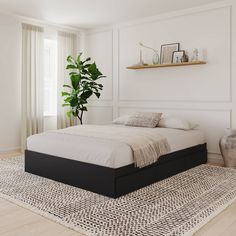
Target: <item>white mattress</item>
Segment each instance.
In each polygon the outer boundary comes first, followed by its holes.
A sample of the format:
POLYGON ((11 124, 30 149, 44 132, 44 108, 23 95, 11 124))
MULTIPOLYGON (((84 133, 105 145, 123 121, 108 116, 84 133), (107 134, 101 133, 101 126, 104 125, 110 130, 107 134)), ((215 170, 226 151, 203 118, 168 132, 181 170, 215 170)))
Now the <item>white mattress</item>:
MULTIPOLYGON (((27 149, 33 151, 51 155, 79 161, 98 165, 113 168, 117 168, 125 166, 133 163, 133 156, 131 148, 125 143, 120 142, 112 140, 103 139, 79 136, 75 135, 65 134, 53 132, 45 132, 45 133, 33 135, 27 139, 27 149)), ((197 145, 205 143, 205 140, 203 132, 199 130, 194 130, 186 131, 174 129, 164 128, 154 128, 152 132, 157 132, 166 137, 169 144, 171 148, 171 152, 173 152, 191 147, 197 145)))

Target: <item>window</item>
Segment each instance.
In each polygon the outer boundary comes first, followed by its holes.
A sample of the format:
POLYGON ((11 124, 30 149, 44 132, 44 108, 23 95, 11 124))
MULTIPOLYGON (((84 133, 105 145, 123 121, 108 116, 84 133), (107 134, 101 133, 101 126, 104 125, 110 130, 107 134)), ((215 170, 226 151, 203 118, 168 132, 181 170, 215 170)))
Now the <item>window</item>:
POLYGON ((44 39, 44 116, 56 116, 57 112, 57 41, 55 40, 44 39))

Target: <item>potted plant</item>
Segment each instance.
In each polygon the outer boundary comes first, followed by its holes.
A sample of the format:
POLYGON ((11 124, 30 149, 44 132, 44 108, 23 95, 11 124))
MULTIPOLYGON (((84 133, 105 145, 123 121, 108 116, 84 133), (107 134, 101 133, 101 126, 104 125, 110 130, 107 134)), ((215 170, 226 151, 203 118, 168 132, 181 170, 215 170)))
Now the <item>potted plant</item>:
POLYGON ((103 88, 102 84, 98 83, 98 80, 105 77, 98 69, 95 62, 90 64, 91 58, 88 58, 84 60, 80 59, 82 54, 81 52, 75 60, 72 56, 68 56, 67 60, 68 64, 66 69, 70 71, 69 73, 71 84, 64 84, 63 87, 67 89, 61 93, 64 98, 64 102, 63 106, 67 106, 71 109, 66 113, 69 117, 73 116, 79 118, 81 126, 83 123, 83 117, 84 111, 88 111, 87 107, 86 107, 88 103, 88 99, 94 94, 98 98, 100 97, 100 93, 103 88))

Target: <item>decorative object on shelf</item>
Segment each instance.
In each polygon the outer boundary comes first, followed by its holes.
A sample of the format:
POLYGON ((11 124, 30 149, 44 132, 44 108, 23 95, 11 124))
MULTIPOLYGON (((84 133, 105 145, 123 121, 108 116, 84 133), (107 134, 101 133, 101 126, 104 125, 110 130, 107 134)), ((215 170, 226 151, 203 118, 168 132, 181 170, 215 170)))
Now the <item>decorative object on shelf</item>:
POLYGON ((144 63, 142 56, 142 51, 140 48, 139 58, 139 62, 137 62, 139 63, 132 65, 137 67, 138 66, 148 65, 144 63))
POLYGON ((139 56, 140 54, 139 63, 137 64, 141 65, 144 65, 142 54, 142 50, 140 48, 140 52, 139 56))
POLYGON ((193 62, 194 61, 198 61, 199 59, 199 49, 195 48, 193 49, 188 51, 189 57, 189 61, 193 62))
POLYGON ((172 63, 172 58, 174 50, 175 51, 179 51, 180 47, 180 43, 174 43, 170 44, 165 44, 161 46, 161 64, 168 64, 172 63))
POLYGON ((180 63, 184 62, 185 58, 185 51, 183 50, 179 51, 174 51, 172 55, 172 63, 180 63))
POLYGON ((126 67, 127 69, 131 69, 136 70, 142 69, 159 68, 170 67, 189 66, 198 65, 202 65, 208 63, 205 61, 195 61, 193 62, 188 62, 176 63, 164 64, 160 64, 152 65, 154 64, 148 65, 149 64, 143 65, 134 65, 126 67))
POLYGON ((153 64, 159 64, 160 62, 160 58, 158 52, 159 51, 155 49, 145 45, 141 42, 139 44, 140 46, 151 50, 154 51, 153 59, 152 60, 153 64))
POLYGON ((223 157, 224 162, 226 167, 236 168, 236 129, 226 129, 225 134, 220 140, 220 147, 221 153, 223 157))
POLYGON ((183 58, 183 62, 189 62, 189 57, 187 53, 186 54, 186 50, 183 58))

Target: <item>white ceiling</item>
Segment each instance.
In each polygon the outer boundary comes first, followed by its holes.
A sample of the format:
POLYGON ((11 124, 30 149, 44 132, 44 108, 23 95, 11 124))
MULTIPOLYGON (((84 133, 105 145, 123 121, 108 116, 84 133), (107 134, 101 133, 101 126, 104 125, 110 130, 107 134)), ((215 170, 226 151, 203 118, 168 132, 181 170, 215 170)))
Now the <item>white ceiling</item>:
POLYGON ((46 21, 53 23, 66 25, 76 27, 90 28, 100 26, 108 25, 123 22, 128 20, 132 20, 137 18, 151 16, 166 12, 189 8, 218 1, 219 0, 0 0, 0 10, 17 15, 24 16, 46 21))

